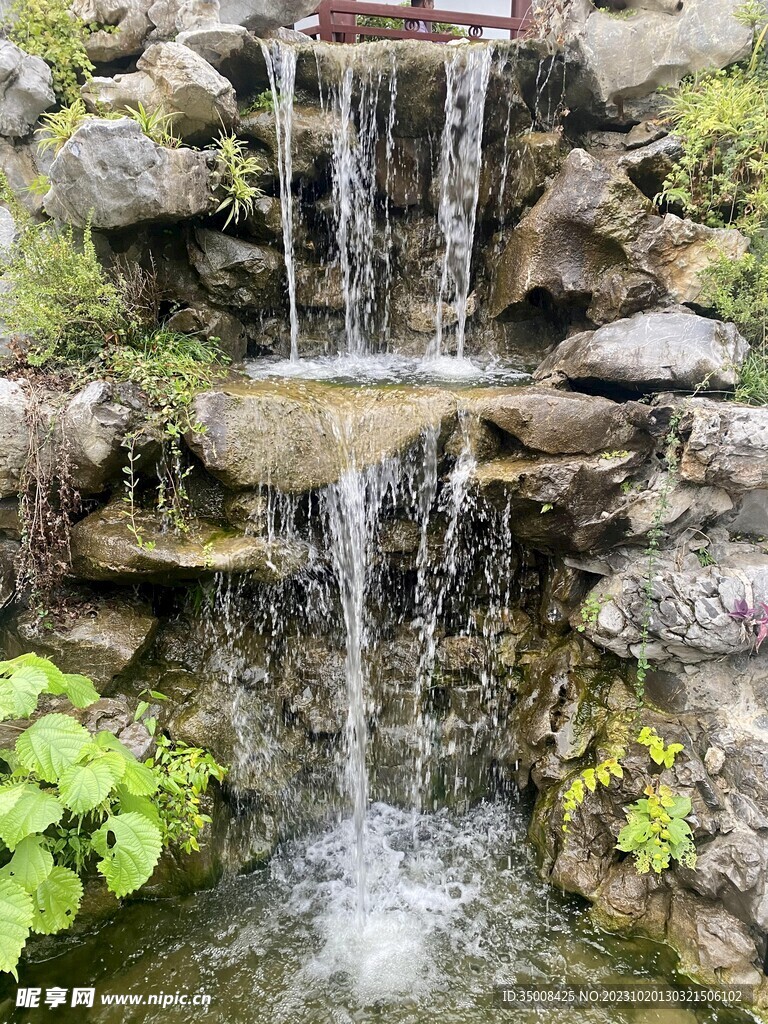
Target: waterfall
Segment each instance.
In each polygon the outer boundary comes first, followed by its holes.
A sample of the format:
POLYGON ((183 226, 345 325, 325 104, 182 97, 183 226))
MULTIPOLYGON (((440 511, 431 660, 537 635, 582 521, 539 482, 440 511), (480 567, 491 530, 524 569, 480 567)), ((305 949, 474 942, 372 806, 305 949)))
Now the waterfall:
MULTIPOLYGON (((369 67, 358 78, 352 67, 345 67, 338 82, 330 87, 327 98, 321 93, 323 108, 334 113, 333 178, 333 195, 336 214, 337 242, 344 300, 347 354, 362 356, 370 350, 371 339, 376 335, 378 296, 388 294, 389 260, 388 245, 376 239, 376 199, 377 193, 376 172, 377 148, 380 137, 378 109, 385 73, 384 68, 369 67), (384 267, 384 275, 377 264, 380 259, 384 267)), ((387 148, 391 151, 397 81, 393 62, 388 77, 390 107, 387 123, 387 148)))
POLYGON ((457 357, 463 358, 472 256, 482 161, 482 143, 486 98, 493 55, 492 48, 484 45, 449 48, 445 63, 447 88, 445 106, 445 123, 442 134, 440 172, 442 186, 439 210, 439 225, 445 241, 445 251, 438 298, 436 339, 429 355, 439 356, 442 349, 444 324, 443 303, 454 305, 457 319, 456 338, 457 357))
POLYGON ((292 182, 292 147, 295 80, 297 59, 296 50, 278 40, 261 43, 265 59, 273 98, 277 141, 278 167, 280 189, 281 213, 290 320, 290 344, 291 360, 298 360, 298 338, 299 330, 296 291, 292 182))

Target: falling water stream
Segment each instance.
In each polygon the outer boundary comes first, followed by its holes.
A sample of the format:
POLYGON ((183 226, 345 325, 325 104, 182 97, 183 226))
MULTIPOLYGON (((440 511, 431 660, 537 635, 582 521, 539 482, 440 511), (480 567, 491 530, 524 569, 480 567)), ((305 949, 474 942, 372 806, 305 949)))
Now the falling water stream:
POLYGON ((292 186, 293 172, 293 120, 295 81, 297 57, 295 48, 277 40, 262 44, 272 94, 275 117, 283 242, 289 304, 290 332, 290 360, 298 359, 299 322, 296 294, 296 279, 294 233, 294 216, 292 186))

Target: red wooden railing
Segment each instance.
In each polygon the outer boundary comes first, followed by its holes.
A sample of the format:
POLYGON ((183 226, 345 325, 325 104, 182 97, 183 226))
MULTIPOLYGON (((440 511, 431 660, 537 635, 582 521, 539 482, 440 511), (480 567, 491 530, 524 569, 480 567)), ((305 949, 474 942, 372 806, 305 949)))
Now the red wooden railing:
POLYGON ((410 10, 397 3, 363 3, 358 0, 322 0, 316 12, 319 24, 302 30, 308 35, 325 41, 351 43, 371 38, 413 39, 445 43, 455 39, 453 34, 434 31, 419 31, 420 21, 430 30, 435 22, 466 29, 470 39, 482 39, 486 29, 508 32, 511 39, 527 30, 530 0, 511 0, 512 17, 502 17, 479 13, 468 13, 415 7, 410 10), (403 20, 403 29, 358 25, 357 16, 391 18, 403 20))

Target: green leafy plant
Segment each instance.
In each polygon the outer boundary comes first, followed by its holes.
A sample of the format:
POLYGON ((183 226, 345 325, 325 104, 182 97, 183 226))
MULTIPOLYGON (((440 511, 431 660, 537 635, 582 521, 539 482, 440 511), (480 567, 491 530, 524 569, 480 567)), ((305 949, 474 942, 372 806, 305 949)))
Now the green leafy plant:
POLYGON ((224 226, 225 230, 231 222, 238 223, 241 217, 249 216, 253 212, 255 200, 263 194, 254 181, 264 168, 256 156, 248 154, 246 144, 235 135, 221 132, 218 141, 211 146, 224 168, 223 179, 219 187, 226 194, 215 212, 229 211, 224 226))
POLYGON ((80 97, 80 79, 87 80, 92 76, 94 66, 88 57, 85 44, 87 33, 86 25, 71 12, 67 0, 15 0, 10 9, 6 31, 9 39, 30 54, 41 57, 50 65, 54 91, 58 100, 63 104, 74 104, 80 97))
POLYGON ((160 108, 149 112, 140 101, 136 107, 126 106, 126 111, 130 117, 138 123, 144 135, 161 146, 176 148, 181 145, 181 141, 173 132, 173 122, 177 115, 173 113, 166 113, 160 108))
MULTIPOLYGON (((372 16, 358 15, 356 19, 356 24, 365 27, 402 30, 405 23, 404 19, 372 16)), ((449 23, 435 22, 427 25, 429 32, 448 34, 458 37, 466 37, 467 30, 449 23)), ((411 8, 407 21, 421 21, 419 10, 411 7, 410 0, 405 0, 399 6, 411 8)))
POLYGON ((580 610, 581 624, 576 627, 578 632, 585 632, 588 626, 596 626, 600 612, 605 602, 605 598, 591 593, 585 599, 580 610))
POLYGON ((70 225, 56 230, 49 222, 38 224, 27 220, 11 251, 3 277, 12 287, 0 294, 0 317, 4 319, 10 332, 25 339, 27 362, 33 366, 42 366, 53 360, 84 362, 103 351, 105 345, 127 329, 129 316, 117 286, 99 262, 89 226, 79 239, 70 225))
POLYGON ((245 116, 252 114, 263 112, 274 112, 275 107, 274 96, 271 89, 266 89, 258 94, 250 100, 242 110, 241 113, 245 116))
POLYGON ((83 100, 79 98, 69 105, 61 107, 58 111, 45 114, 40 118, 41 127, 36 130, 35 134, 40 136, 38 147, 39 151, 53 150, 54 155, 58 153, 77 130, 91 115, 87 112, 83 100))
MULTIPOLYGON (((0 751, 0 762, 8 767, 0 773, 0 909, 5 927, 0 931, 0 970, 16 974, 17 961, 31 932, 50 934, 70 928, 78 911, 83 892, 82 875, 98 873, 119 899, 141 887, 150 877, 164 847, 198 848, 198 838, 209 818, 193 811, 198 806, 192 799, 205 791, 211 778, 224 779, 225 770, 206 753, 161 739, 162 758, 141 763, 111 732, 101 731, 92 735, 71 715, 57 712, 42 715, 26 726, 21 724, 14 748, 0 751)), ((40 694, 64 695, 75 708, 86 708, 100 698, 91 681, 82 675, 63 673, 48 660, 31 654, 0 663, 0 720, 22 720, 34 715, 40 694)))
MULTIPOLYGON (((694 869, 697 860, 691 827, 685 819, 690 815, 692 807, 690 799, 676 794, 656 776, 645 788, 644 796, 624 808, 627 823, 619 833, 615 849, 633 854, 637 873, 644 874, 651 870, 660 875, 674 861, 694 869)), ((595 792, 599 785, 609 786, 612 778, 623 778, 624 772, 621 761, 625 754, 620 748, 615 756, 592 768, 585 769, 575 777, 563 796, 563 832, 567 833, 575 811, 584 801, 588 793, 595 792)), ((642 727, 635 741, 647 748, 652 765, 671 770, 684 747, 680 743, 665 743, 653 727, 642 727)))

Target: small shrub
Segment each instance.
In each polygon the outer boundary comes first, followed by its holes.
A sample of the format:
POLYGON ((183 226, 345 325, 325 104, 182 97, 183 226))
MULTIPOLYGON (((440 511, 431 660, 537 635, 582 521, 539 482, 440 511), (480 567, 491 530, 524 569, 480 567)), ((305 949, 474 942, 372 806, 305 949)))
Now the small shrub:
MULTIPOLYGON (((109 889, 118 899, 140 888, 151 876, 163 848, 197 849, 199 835, 210 819, 199 811, 199 799, 213 777, 222 781, 226 772, 208 753, 161 738, 156 759, 142 763, 108 730, 92 735, 69 714, 53 713, 39 717, 20 733, 13 748, 0 751, 0 810, 0 918, 0 970, 16 975, 17 963, 31 931, 48 935, 69 929, 77 914, 83 894, 82 876, 102 875, 109 889)), ((86 708, 100 698, 91 681, 82 675, 63 673, 49 661, 31 654, 0 663, 0 720, 30 718, 41 694, 64 695, 75 708, 86 708)))
POLYGON ((128 326, 128 312, 118 289, 98 260, 90 229, 86 228, 80 240, 71 226, 56 230, 50 223, 38 224, 27 222, 14 246, 4 276, 12 288, 0 294, 0 318, 4 319, 11 333, 23 337, 27 346, 26 359, 31 366, 42 366, 52 361, 85 362, 97 355, 128 326))
POLYGON ((85 105, 82 99, 78 99, 70 105, 63 107, 56 112, 45 114, 41 117, 41 127, 34 133, 40 136, 38 148, 41 152, 52 148, 55 156, 89 116, 86 110, 85 105))
POLYGON ((140 101, 137 108, 126 106, 126 113, 139 124, 143 134, 159 145, 175 149, 181 145, 181 141, 173 132, 173 122, 177 115, 173 113, 166 113, 160 108, 154 111, 148 111, 140 101))
POLYGON ((7 32, 8 38, 29 53, 43 58, 51 68, 53 88, 57 98, 62 104, 73 104, 80 99, 80 78, 86 80, 91 78, 94 67, 87 54, 85 44, 87 29, 83 22, 73 15, 66 0, 15 0, 10 10, 10 17, 7 32))

